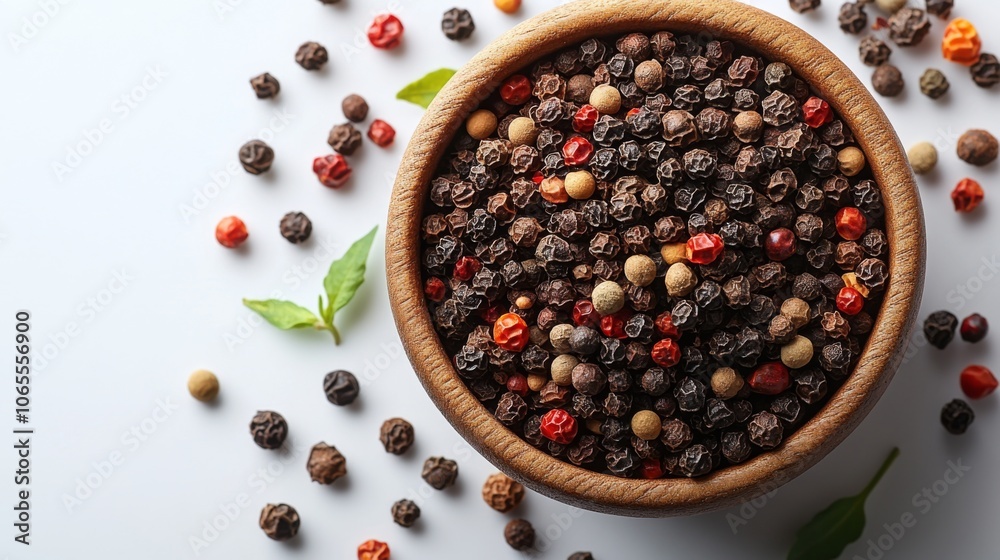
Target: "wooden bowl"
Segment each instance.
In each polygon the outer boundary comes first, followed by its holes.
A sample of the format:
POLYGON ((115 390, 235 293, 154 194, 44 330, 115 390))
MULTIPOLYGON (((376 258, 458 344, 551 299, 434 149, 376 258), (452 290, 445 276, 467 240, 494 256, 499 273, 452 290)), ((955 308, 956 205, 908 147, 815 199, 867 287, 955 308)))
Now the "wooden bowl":
POLYGON ((837 446, 862 421, 886 389, 900 361, 919 306, 925 267, 925 235, 919 195, 901 145, 883 111, 858 79, 833 53, 804 31, 768 13, 734 1, 672 0, 577 0, 518 25, 472 59, 438 95, 423 118, 406 151, 394 187, 385 239, 388 289, 398 331, 414 369, 435 404, 464 438, 503 472, 536 491, 577 507, 614 514, 651 517, 698 513, 732 506, 764 493, 804 472, 837 446), (826 405, 778 448, 739 465, 727 467, 702 478, 642 480, 620 478, 580 468, 539 451, 502 425, 471 393, 455 371, 436 334, 422 292, 419 231, 429 184, 438 162, 467 115, 507 77, 544 56, 588 38, 637 31, 659 30, 708 34, 744 45, 769 58, 787 63, 834 107, 855 135, 883 192, 890 252, 890 279, 883 305, 857 367, 826 405))

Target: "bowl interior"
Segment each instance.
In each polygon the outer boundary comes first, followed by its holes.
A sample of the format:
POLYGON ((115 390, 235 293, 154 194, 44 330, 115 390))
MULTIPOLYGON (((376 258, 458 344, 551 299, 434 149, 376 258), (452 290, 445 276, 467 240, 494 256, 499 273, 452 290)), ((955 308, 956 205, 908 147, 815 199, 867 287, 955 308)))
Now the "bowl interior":
POLYGON ((662 516, 701 512, 734 505, 768 491, 802 473, 835 447, 857 426, 881 396, 895 372, 918 309, 924 274, 924 228, 918 193, 902 147, 886 117, 865 87, 835 55, 799 28, 762 11, 733 1, 663 0, 637 3, 627 0, 583 0, 566 5, 518 25, 479 54, 448 83, 429 108, 406 151, 395 183, 387 230, 387 278, 396 324, 411 362, 431 398, 460 433, 498 468, 540 493, 591 510, 635 516, 662 516), (825 406, 776 449, 698 479, 624 479, 579 468, 537 450, 498 422, 460 380, 437 337, 423 298, 420 261, 420 226, 429 183, 453 136, 470 113, 497 88, 503 79, 558 49, 592 38, 627 32, 662 30, 701 34, 734 41, 770 59, 784 61, 839 113, 864 151, 875 179, 883 191, 889 247, 890 280, 879 315, 855 370, 825 406))

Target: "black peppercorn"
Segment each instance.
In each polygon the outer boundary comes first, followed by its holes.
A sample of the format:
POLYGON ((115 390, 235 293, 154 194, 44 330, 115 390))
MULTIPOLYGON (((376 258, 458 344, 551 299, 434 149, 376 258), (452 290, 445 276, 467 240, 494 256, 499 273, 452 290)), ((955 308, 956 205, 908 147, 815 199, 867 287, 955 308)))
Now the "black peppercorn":
POLYGON ((284 215, 280 223, 280 233, 285 239, 294 244, 298 244, 308 240, 312 231, 312 224, 308 217, 303 213, 299 212, 290 212, 284 215))
POLYGON ((354 402, 358 397, 360 390, 360 385, 356 377, 351 373, 344 370, 336 370, 327 374, 324 379, 323 386, 324 391, 329 402, 338 406, 345 406, 354 402))
POLYGON ((419 507, 414 501, 403 499, 394 503, 391 509, 392 518, 395 523, 403 527, 408 528, 412 527, 420 517, 421 511, 419 507))
POLYGON ((414 439, 414 430, 412 424, 401 418, 392 418, 383 423, 380 430, 380 440, 387 452, 396 455, 402 455, 412 446, 414 439))
POLYGON ((249 173, 256 175, 267 172, 272 166, 275 155, 273 149, 261 140, 251 140, 243 145, 239 151, 239 160, 245 170, 249 173))
POLYGON ((267 72, 250 79, 250 83, 258 99, 264 99, 276 97, 280 91, 280 84, 277 79, 268 73, 267 72))
POLYGON ((942 19, 947 19, 949 18, 954 5, 954 0, 926 0, 926 8, 928 12, 942 19))
POLYGON ((295 57, 296 62, 306 70, 318 70, 329 61, 329 57, 326 48, 315 42, 305 42, 297 51, 295 57))
POLYGON ((262 510, 259 520, 259 525, 268 537, 274 540, 281 541, 292 539, 297 535, 300 525, 300 517, 296 510, 292 507, 286 504, 267 504, 262 510))
POLYGON ((444 13, 441 24, 442 30, 446 37, 454 41, 464 40, 470 37, 476 28, 472 16, 468 10, 459 8, 453 8, 444 13))
POLYGON ((514 549, 520 551, 525 551, 533 547, 535 542, 535 532, 533 527, 527 520, 521 519, 514 519, 506 524, 504 531, 504 536, 508 545, 514 549))
POLYGON ((925 336, 929 343, 940 349, 944 349, 952 340, 958 325, 958 320, 956 316, 949 312, 944 310, 935 312, 928 316, 924 323, 923 330, 925 336))
POLYGON ((259 411, 253 418, 250 424, 250 430, 256 444, 262 448, 267 449, 277 449, 281 447, 287 437, 288 431, 288 426, 286 421, 280 414, 270 411, 259 411))
POLYGON ((945 95, 950 88, 950 84, 945 75, 940 71, 936 69, 927 69, 922 75, 919 82, 922 93, 932 99, 938 99, 945 95))
POLYGON ((888 18, 889 38, 898 45, 906 47, 917 45, 926 37, 930 30, 931 24, 924 10, 914 8, 904 7, 888 18))
POLYGON ((307 463, 307 469, 312 480, 321 484, 328 485, 347 475, 346 459, 335 447, 322 442, 317 444, 312 448, 307 463))
POLYGON ((364 98, 356 94, 350 94, 342 101, 342 109, 345 116, 349 121, 356 122, 360 122, 365 120, 369 111, 369 107, 364 98))
POLYGON ((798 13, 806 13, 816 9, 821 5, 821 0, 789 0, 789 2, 791 9, 798 13))
POLYGON ((901 71, 895 66, 888 64, 881 64, 875 71, 872 78, 872 84, 875 91, 881 95, 889 97, 895 97, 902 93, 905 84, 901 71))
POLYGON ((345 123, 334 126, 330 131, 328 137, 328 144, 337 152, 344 155, 353 155, 362 144, 362 135, 356 128, 349 123, 345 123))
POLYGON ((942 408, 940 419, 942 424, 949 433, 957 435, 964 434, 974 420, 975 415, 968 403, 960 399, 954 399, 942 408))
POLYGON ((841 6, 838 17, 840 28, 846 33, 857 34, 864 30, 867 26, 867 15, 862 1, 848 1, 841 6))

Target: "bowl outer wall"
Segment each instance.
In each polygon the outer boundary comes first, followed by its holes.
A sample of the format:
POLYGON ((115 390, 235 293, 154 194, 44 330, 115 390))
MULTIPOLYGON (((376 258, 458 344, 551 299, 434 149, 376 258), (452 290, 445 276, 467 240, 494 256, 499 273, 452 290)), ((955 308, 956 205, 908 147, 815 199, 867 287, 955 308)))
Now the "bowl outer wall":
POLYGON ((572 505, 599 512, 646 517, 692 514, 730 507, 772 490, 808 469, 843 441, 860 423, 885 391, 902 359, 919 307, 925 269, 925 230, 919 195, 902 146, 881 107, 847 66, 817 40, 795 26, 761 10, 730 0, 658 0, 639 2, 624 0, 578 0, 523 22, 486 47, 449 81, 428 109, 405 152, 393 190, 386 233, 386 265, 389 296, 400 338, 415 370, 430 397, 457 431, 495 466, 533 490, 572 505), (785 62, 836 110, 855 135, 882 190, 886 211, 886 228, 890 246, 890 281, 880 313, 855 371, 815 416, 805 423, 777 449, 697 479, 625 479, 580 468, 543 453, 503 426, 470 392, 455 371, 437 336, 424 300, 420 266, 420 228, 429 182, 451 139, 467 117, 508 76, 549 54, 589 38, 629 32, 661 30, 701 33, 742 44, 768 58, 785 62))

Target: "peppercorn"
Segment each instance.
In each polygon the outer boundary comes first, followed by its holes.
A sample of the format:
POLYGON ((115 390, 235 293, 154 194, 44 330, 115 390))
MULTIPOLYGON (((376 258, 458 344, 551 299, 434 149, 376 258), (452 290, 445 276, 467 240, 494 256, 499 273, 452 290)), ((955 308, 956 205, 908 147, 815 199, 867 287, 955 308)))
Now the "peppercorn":
POLYGON ((778 262, 786 260, 795 254, 797 249, 797 244, 795 234, 790 230, 786 228, 777 228, 769 233, 765 240, 765 251, 769 259, 778 262))
POLYGON ((284 215, 280 223, 280 233, 285 239, 294 244, 302 243, 310 237, 312 230, 312 223, 306 215, 300 212, 290 212, 284 215))
POLYGON ((594 153, 594 149, 591 143, 585 138, 581 136, 574 136, 565 143, 562 151, 566 166, 582 166, 587 164, 590 160, 594 153))
POLYGON ((273 149, 261 140, 252 140, 242 145, 239 151, 239 159, 241 164, 246 171, 251 174, 256 175, 269 171, 273 163, 275 155, 273 149))
POLYGON ((571 443, 577 434, 577 422, 569 413, 562 409, 556 408, 545 413, 542 417, 540 428, 542 435, 547 439, 554 442, 565 445, 571 443))
POLYGON ((982 41, 975 27, 967 20, 963 18, 956 18, 949 23, 945 30, 942 42, 942 53, 945 59, 966 66, 970 66, 978 62, 982 45, 982 41))
POLYGON ((975 313, 963 319, 960 329, 960 333, 963 340, 974 343, 981 341, 986 335, 988 331, 988 322, 985 317, 977 313, 975 313))
POLYGON ((272 98, 278 95, 280 91, 280 84, 277 79, 268 73, 264 73, 250 79, 250 83, 258 99, 263 99, 272 98))
POLYGON ((442 30, 446 37, 454 41, 458 41, 468 39, 473 33, 475 29, 475 25, 472 16, 468 10, 459 8, 452 8, 443 14, 441 25, 442 30))
POLYGON ((723 399, 730 399, 736 396, 742 389, 744 385, 743 379, 733 368, 727 367, 722 367, 715 370, 711 377, 711 387, 716 396, 723 399))
POLYGON ((628 280, 637 286, 648 286, 655 280, 657 270, 655 262, 649 257, 645 255, 632 255, 626 261, 624 267, 624 272, 628 280))
POLYGON ((529 334, 527 325, 523 318, 516 314, 512 313, 506 313, 498 318, 495 323, 493 333, 495 341, 500 348, 514 352, 520 352, 527 344, 529 340, 529 334))
POLYGON ((940 419, 942 424, 949 433, 956 435, 964 434, 974 420, 975 415, 969 404, 960 399, 954 399, 942 408, 940 419))
POLYGON ((838 164, 840 172, 849 177, 853 177, 862 171, 866 164, 865 155, 858 147, 850 146, 841 150, 837 156, 838 164))
POLYGON ((681 262, 677 262, 669 267, 665 275, 665 285, 669 294, 674 297, 682 297, 691 293, 694 289, 698 282, 697 278, 688 266, 681 262))
POLYGON ((889 38, 898 45, 905 47, 918 45, 926 37, 930 30, 931 24, 925 11, 917 8, 903 8, 892 15, 888 20, 889 38))
POLYGON ((283 541, 291 539, 297 535, 300 525, 300 518, 295 508, 286 504, 269 504, 265 505, 261 512, 259 519, 259 526, 269 538, 279 541, 283 541))
POLYGON ((323 389, 327 399, 331 403, 338 406, 345 406, 349 405, 355 401, 359 395, 360 389, 360 385, 356 377, 350 372, 343 370, 334 370, 324 376, 323 389))
POLYGON ((965 395, 972 399, 979 399, 993 393, 998 386, 998 382, 996 378, 990 370, 983 366, 977 365, 970 365, 961 372, 960 379, 960 385, 965 395))
POLYGON ((438 490, 442 490, 455 484, 458 476, 458 464, 454 461, 441 457, 430 457, 424 463, 422 470, 421 477, 432 487, 438 490))
POLYGON ((248 237, 248 232, 245 223, 239 218, 234 216, 230 216, 222 219, 218 224, 215 231, 215 235, 218 242, 225 247, 230 248, 234 248, 238 247, 244 243, 248 237))
POLYGON ((769 362, 758 366, 748 378, 747 383, 752 391, 765 395, 775 395, 779 394, 788 388, 791 384, 791 380, 788 369, 782 362, 769 362))
POLYGON ((879 66, 875 69, 872 78, 872 83, 874 90, 882 96, 893 97, 900 95, 903 91, 905 84, 901 71, 896 67, 887 63, 879 66))
POLYGON ((420 508, 414 501, 403 499, 394 503, 391 508, 391 514, 394 522, 402 527, 409 528, 415 525, 420 516, 421 512, 420 508))
POLYGON ((386 452, 396 455, 402 455, 413 445, 414 437, 414 428, 409 422, 401 418, 392 418, 387 420, 381 425, 379 438, 386 452))
POLYGON ((620 109, 622 101, 621 94, 618 89, 611 85, 603 84, 595 87, 591 93, 589 101, 592 106, 598 110, 601 114, 608 115, 616 114, 620 109))
POLYGON ((840 27, 844 33, 857 34, 864 30, 867 26, 867 15, 864 6, 864 2, 858 1, 850 1, 843 3, 839 11, 838 19, 840 27))
MULTIPOLYGON (((512 548, 519 551, 525 551, 532 548, 535 543, 535 531, 531 524, 527 520, 521 519, 513 519, 506 524, 504 531, 504 537, 508 545, 512 548)), ((495 0, 495 2, 501 2, 506 0, 495 0)))
POLYGON ((334 154, 321 157, 315 158, 313 164, 313 170, 320 182, 326 187, 336 189, 341 187, 346 184, 352 174, 352 170, 344 157, 339 154, 334 154))
POLYGON ((378 14, 374 19, 368 28, 367 33, 368 38, 371 44, 377 48, 382 49, 392 49, 397 47, 401 42, 404 29, 403 25, 399 18, 392 14, 378 14))
POLYGON ((950 88, 950 84, 945 75, 937 69, 929 68, 922 75, 920 79, 920 84, 921 92, 932 99, 938 99, 945 95, 950 88))
POLYGON ((219 392, 219 382, 214 373, 206 370, 196 370, 188 378, 187 386, 190 394, 197 400, 204 402, 210 402, 215 400, 219 392))
POLYGON ((740 111, 733 119, 732 126, 732 130, 735 137, 742 142, 749 143, 759 141, 763 128, 763 119, 759 112, 753 111, 740 111))
POLYGON ((938 159, 938 154, 934 145, 929 142, 921 142, 912 146, 908 152, 908 158, 911 166, 914 172, 921 175, 930 173, 936 167, 938 159))
POLYGON ((307 70, 318 70, 329 61, 328 50, 317 42, 307 42, 300 46, 296 53, 295 58, 296 62, 303 68, 307 70))
POLYGON ((678 364, 681 359, 681 350, 676 341, 670 338, 666 338, 656 342, 651 350, 650 355, 654 362, 661 367, 669 368, 678 364))
POLYGON ((661 421, 659 416, 656 412, 649 410, 642 410, 633 415, 631 422, 631 428, 635 436, 643 440, 650 441, 657 440, 661 432, 661 421))
POLYGON ((465 125, 467 133, 473 138, 477 140, 482 140, 488 138, 496 130, 498 122, 496 116, 491 111, 484 109, 479 109, 471 114, 466 121, 465 125))
POLYGON ((959 212, 970 212, 976 208, 982 201, 984 197, 984 191, 978 182, 969 178, 965 178, 960 181, 952 191, 951 196, 955 210, 959 212))
POLYGON ((800 335, 794 337, 791 342, 781 347, 780 355, 782 363, 791 369, 799 369, 805 367, 812 359, 814 350, 812 341, 805 337, 800 335))
POLYGON ((501 513, 505 513, 510 511, 517 507, 524 498, 525 491, 523 486, 501 473, 496 473, 489 476, 483 486, 482 491, 483 500, 493 509, 501 513))
POLYGON ((349 123, 344 123, 333 127, 328 136, 328 144, 337 152, 344 155, 353 155, 362 143, 362 137, 360 132, 349 123))
POLYGON ((789 0, 789 3, 792 10, 798 13, 806 13, 817 9, 821 4, 821 0, 789 0))
POLYGON ((347 475, 346 458, 333 446, 321 441, 312 448, 307 463, 307 469, 313 481, 325 485, 333 484, 337 480, 347 475))
POLYGON ((928 13, 935 15, 942 19, 947 19, 949 18, 954 5, 954 0, 926 0, 926 8, 928 13))
POLYGON ((384 121, 376 118, 372 122, 367 133, 368 138, 380 147, 386 148, 393 143, 396 133, 393 127, 384 121))
POLYGON ((358 560, 389 560, 390 556, 390 550, 388 544, 374 539, 370 539, 360 544, 357 550, 358 560))
POLYGON ((970 72, 975 83, 979 86, 985 88, 990 88, 1000 83, 1000 62, 995 55, 987 53, 982 53, 979 58, 970 68, 970 72))
POLYGON ((343 99, 342 104, 342 110, 345 116, 349 121, 356 122, 360 122, 366 119, 369 111, 369 107, 365 99, 359 95, 355 94, 350 94, 343 99))
POLYGON ((710 233, 699 233, 688 240, 686 246, 686 254, 687 260, 695 264, 706 265, 713 263, 723 253, 724 245, 722 238, 718 235, 710 233))
POLYGON ((510 14, 516 13, 520 8, 522 0, 494 0, 494 5, 499 9, 505 13, 510 14))
POLYGON ((258 411, 251 421, 250 426, 251 435, 258 446, 265 449, 277 449, 281 447, 287 437, 288 431, 288 426, 286 421, 280 414, 270 411, 258 411))
POLYGON ((636 66, 634 72, 634 79, 636 83, 641 89, 647 93, 655 93, 663 87, 665 79, 665 74, 662 66, 657 60, 645 60, 636 66))
POLYGON ((923 331, 928 342, 937 348, 943 349, 950 343, 953 338, 958 325, 958 320, 956 316, 949 312, 944 310, 935 312, 928 316, 923 325, 923 331))
POLYGON ((997 138, 987 131, 979 129, 972 129, 962 134, 959 138, 957 145, 957 153, 959 158, 968 163, 977 166, 984 166, 989 164, 996 160, 998 156, 998 142, 997 138))

